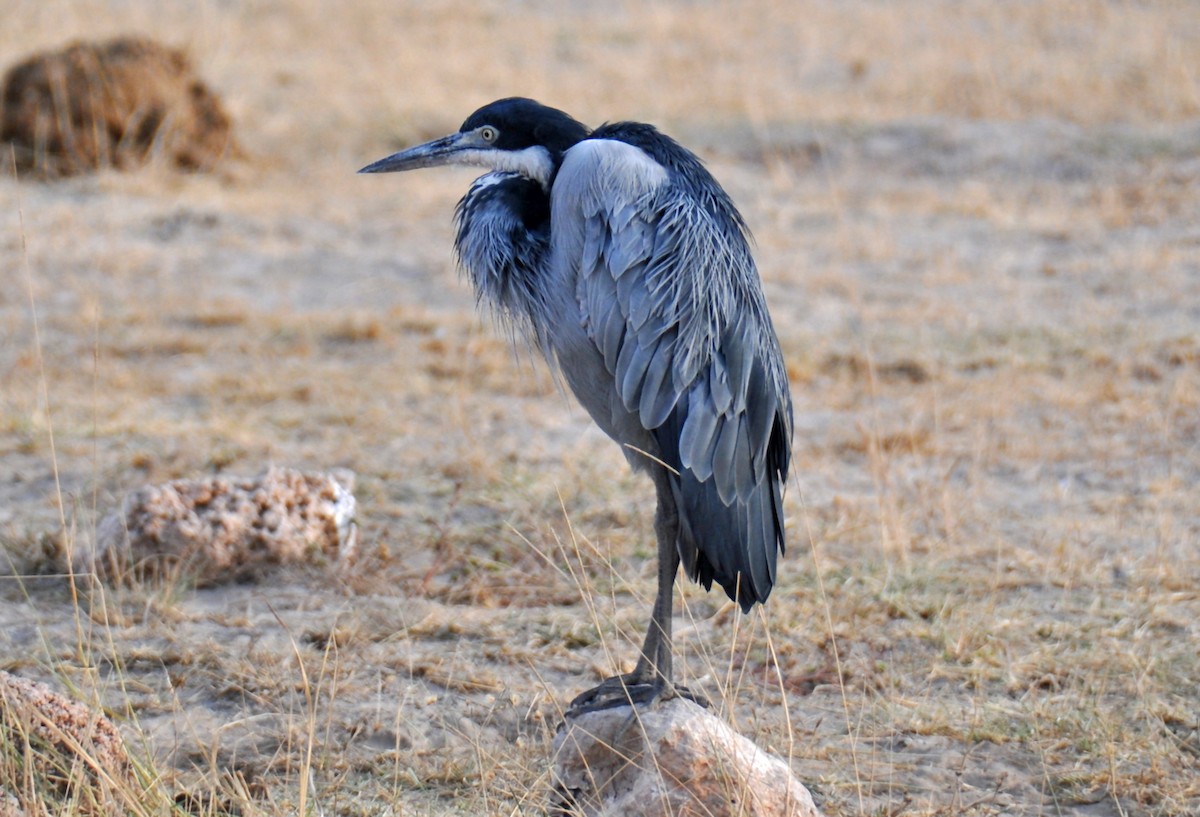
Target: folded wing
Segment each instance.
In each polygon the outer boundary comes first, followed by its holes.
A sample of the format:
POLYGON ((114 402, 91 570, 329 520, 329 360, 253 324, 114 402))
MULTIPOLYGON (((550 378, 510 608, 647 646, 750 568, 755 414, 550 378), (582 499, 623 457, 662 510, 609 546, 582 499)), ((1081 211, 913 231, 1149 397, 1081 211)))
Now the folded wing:
POLYGON ((766 599, 774 583, 776 559, 784 546, 782 490, 789 467, 792 409, 779 346, 768 316, 740 215, 695 157, 647 126, 608 126, 567 152, 553 188, 551 205, 557 251, 579 260, 575 287, 587 334, 602 356, 626 411, 635 414, 659 446, 657 454, 674 472, 671 482, 681 520, 680 557, 690 576, 708 588, 714 580, 745 609, 766 599))

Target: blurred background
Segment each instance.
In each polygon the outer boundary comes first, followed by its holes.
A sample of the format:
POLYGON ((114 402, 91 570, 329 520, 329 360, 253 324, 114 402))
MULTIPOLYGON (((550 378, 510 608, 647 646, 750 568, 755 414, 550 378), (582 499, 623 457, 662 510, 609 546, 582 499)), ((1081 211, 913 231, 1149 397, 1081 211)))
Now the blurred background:
POLYGON ((0 537, 10 576, 0 577, 0 668, 86 691, 134 734, 170 786, 255 813, 287 812, 309 778, 326 813, 508 813, 543 803, 548 745, 563 702, 633 658, 653 587, 652 492, 534 359, 478 315, 451 253, 453 207, 472 177, 462 169, 362 178, 355 170, 401 147, 452 131, 476 108, 500 96, 529 95, 594 125, 623 118, 653 122, 699 153, 745 214, 796 397, 796 475, 787 498, 790 548, 767 611, 743 619, 714 594, 686 588, 679 638, 683 679, 706 690, 738 728, 790 760, 828 814, 1198 814, 1200 657, 1200 51, 1200 10, 1194 2, 803 1, 586 3, 281 0, 5 0, 0 13, 0 69, 37 50, 134 33, 187 49, 197 72, 222 99, 243 152, 208 173, 182 173, 163 163, 48 182, 0 177, 0 537), (77 605, 60 585, 32 582, 134 487, 197 474, 258 474, 271 464, 356 470, 361 560, 348 574, 278 572, 251 583, 193 591, 184 580, 119 587, 77 605), (337 678, 314 692, 298 681, 297 655, 312 678, 337 678))
POLYGON ((566 109, 592 125, 613 117, 657 122, 671 131, 729 129, 767 138, 775 128, 815 123, 882 123, 936 116, 984 120, 1059 119, 1079 124, 1180 122, 1197 116, 1197 14, 1187 2, 939 2, 670 2, 594 4, 537 2, 411 3, 284 0, 277 2, 29 2, 10 0, 0 32, 0 47, 10 59, 78 37, 99 38, 136 31, 188 49, 229 104, 251 148, 302 167, 318 154, 334 160, 385 140, 404 140, 456 126, 467 113, 495 98, 520 93, 566 109))

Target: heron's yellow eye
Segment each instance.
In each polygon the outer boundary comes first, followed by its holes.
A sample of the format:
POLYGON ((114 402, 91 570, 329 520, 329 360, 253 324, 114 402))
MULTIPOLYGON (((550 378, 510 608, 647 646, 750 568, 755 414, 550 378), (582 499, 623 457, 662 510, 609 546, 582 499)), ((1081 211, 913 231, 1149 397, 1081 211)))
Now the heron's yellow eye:
POLYGON ((497 130, 490 126, 484 126, 479 131, 480 137, 486 142, 491 143, 497 138, 498 134, 497 130))

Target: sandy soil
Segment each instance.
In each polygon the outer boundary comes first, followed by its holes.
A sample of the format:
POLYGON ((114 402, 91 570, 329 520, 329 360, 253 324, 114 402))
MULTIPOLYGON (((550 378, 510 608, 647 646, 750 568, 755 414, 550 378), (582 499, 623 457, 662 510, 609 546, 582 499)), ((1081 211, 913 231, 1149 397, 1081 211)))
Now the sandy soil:
MULTIPOLYGON (((46 680, 103 704, 174 791, 271 815, 314 801, 327 813, 510 813, 543 805, 549 735, 569 698, 632 659, 653 591, 652 493, 537 362, 477 314, 450 256, 450 212, 472 176, 459 170, 367 179, 352 172, 407 139, 438 133, 487 99, 423 98, 367 119, 337 118, 351 103, 312 79, 311 63, 335 69, 346 35, 300 38, 308 52, 260 93, 235 76, 236 49, 212 45, 237 22, 215 8, 195 36, 230 100, 253 158, 215 176, 182 176, 158 167, 42 185, 0 178, 0 527, 9 576, 0 576, 0 668, 46 680), (73 591, 44 554, 92 536, 97 519, 139 484, 218 471, 254 474, 272 464, 357 471, 363 557, 348 570, 280 570, 253 582, 195 592, 183 581, 73 591), (439 110, 394 128, 393 112, 439 110)), ((771 605, 749 617, 689 586, 678 625, 682 677, 706 691, 741 730, 789 760, 828 814, 1193 814, 1200 811, 1200 499, 1200 126, 1185 105, 1114 119, 1097 99, 1061 116, 1030 103, 1012 116, 953 107, 896 115, 872 85, 859 117, 711 113, 664 113, 676 134, 702 153, 749 221, 796 397, 796 477, 786 501, 792 542, 771 605)), ((563 94, 556 101, 586 120, 653 115, 662 99, 648 92, 626 108, 563 94)))

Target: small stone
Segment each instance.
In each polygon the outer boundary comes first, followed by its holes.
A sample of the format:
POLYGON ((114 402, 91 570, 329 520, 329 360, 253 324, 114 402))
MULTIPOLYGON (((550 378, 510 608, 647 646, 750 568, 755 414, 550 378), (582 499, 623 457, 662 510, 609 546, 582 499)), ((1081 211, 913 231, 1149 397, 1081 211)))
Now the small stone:
POLYGON ((707 710, 686 699, 675 698, 647 708, 615 707, 568 718, 559 728, 554 741, 553 786, 549 813, 580 817, 821 817, 807 789, 797 780, 785 762, 766 753, 707 710))

